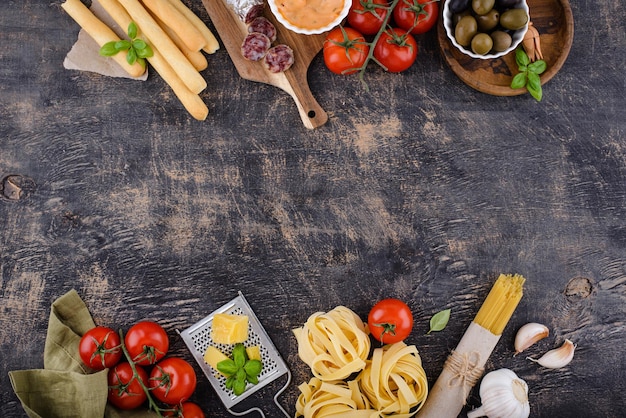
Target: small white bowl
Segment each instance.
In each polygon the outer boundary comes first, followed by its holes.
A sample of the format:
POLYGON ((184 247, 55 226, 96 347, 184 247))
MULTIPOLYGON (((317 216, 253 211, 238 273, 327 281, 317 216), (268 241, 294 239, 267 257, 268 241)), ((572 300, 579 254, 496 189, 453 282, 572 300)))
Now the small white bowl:
MULTIPOLYGON (((515 50, 522 41, 528 29, 529 22, 521 29, 511 32, 512 41, 511 46, 507 49, 501 52, 495 53, 490 53, 483 55, 476 54, 472 50, 457 43, 455 36, 455 30, 452 21, 453 14, 449 8, 449 1, 445 1, 443 11, 443 21, 445 30, 448 38, 455 47, 464 54, 473 58, 484 59, 492 59, 501 57, 515 50)), ((526 11, 526 12, 529 17, 529 8, 526 0, 524 0, 515 8, 520 8, 526 11)))
POLYGON ((348 14, 352 3, 351 0, 343 0, 343 7, 340 13, 333 21, 322 27, 312 29, 297 27, 285 19, 278 9, 277 3, 281 0, 268 0, 268 3, 273 14, 280 23, 288 29, 294 32, 307 35, 320 34, 330 30, 341 23, 348 14))

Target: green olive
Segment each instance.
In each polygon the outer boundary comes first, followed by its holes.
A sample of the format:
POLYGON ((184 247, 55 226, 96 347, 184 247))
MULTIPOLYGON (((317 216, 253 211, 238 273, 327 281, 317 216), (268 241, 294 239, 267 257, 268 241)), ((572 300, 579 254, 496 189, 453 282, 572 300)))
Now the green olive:
POLYGON ((469 15, 463 17, 455 27, 455 38, 457 42, 462 46, 469 46, 473 37, 477 32, 477 24, 476 20, 473 16, 469 15))
POLYGON ((525 26, 529 19, 528 15, 525 10, 521 9, 509 9, 502 13, 500 20, 500 24, 503 28, 511 30, 517 30, 521 29, 525 26))
POLYGON ((496 0, 472 0, 472 8, 477 15, 483 15, 487 13, 494 7, 495 1, 496 0))
POLYGON ((497 30, 491 33, 491 37, 493 41, 493 45, 492 49, 496 52, 501 52, 507 49, 511 46, 512 42, 511 36, 507 32, 497 30))
POLYGON ((481 32, 489 32, 495 28, 499 24, 500 14, 497 9, 492 9, 484 15, 477 15, 476 19, 478 26, 478 30, 481 32))
POLYGON ((471 48, 473 52, 479 55, 484 55, 488 53, 492 49, 493 43, 492 38, 488 34, 484 33, 478 33, 472 38, 471 43, 471 48))

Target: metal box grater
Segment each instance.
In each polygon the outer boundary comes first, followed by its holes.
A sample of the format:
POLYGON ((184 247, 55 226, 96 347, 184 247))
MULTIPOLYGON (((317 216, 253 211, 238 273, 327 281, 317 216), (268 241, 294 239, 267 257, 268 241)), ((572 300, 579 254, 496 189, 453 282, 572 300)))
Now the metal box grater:
POLYGON ((224 305, 193 325, 179 333, 194 358, 206 376, 228 411, 234 415, 244 415, 253 411, 259 412, 265 418, 263 411, 255 407, 242 412, 234 412, 231 408, 272 382, 284 375, 287 375, 287 380, 283 387, 274 395, 274 402, 287 417, 291 416, 283 408, 278 401, 278 396, 287 388, 291 381, 291 374, 289 369, 241 292, 238 292, 239 296, 224 305), (232 391, 225 387, 226 378, 214 369, 204 361, 204 355, 208 347, 212 345, 227 355, 231 354, 233 345, 217 344, 211 340, 211 327, 214 315, 218 313, 223 313, 241 315, 247 315, 249 320, 248 339, 244 345, 249 346, 259 346, 263 363, 263 367, 258 379, 258 384, 254 385, 249 384, 242 395, 235 396, 232 391))

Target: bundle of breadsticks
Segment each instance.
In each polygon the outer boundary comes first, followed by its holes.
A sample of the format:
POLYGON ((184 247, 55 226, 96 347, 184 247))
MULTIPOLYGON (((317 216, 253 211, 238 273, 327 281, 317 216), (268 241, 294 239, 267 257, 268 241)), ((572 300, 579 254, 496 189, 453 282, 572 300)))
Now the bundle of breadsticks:
MULTIPOLYGON (((199 95, 208 85, 200 72, 209 65, 203 53, 213 54, 220 47, 214 35, 202 20, 180 0, 99 0, 100 5, 110 16, 113 21, 122 28, 128 28, 133 21, 139 30, 136 39, 143 39, 152 49, 153 55, 146 60, 171 88, 188 112, 197 120, 205 120, 208 114, 208 108, 199 95)), ((79 0, 66 0, 61 6, 96 42, 101 47, 108 42, 121 40, 117 34, 97 17, 79 0)), ((137 62, 129 64, 124 53, 119 53, 111 57, 131 76, 138 77, 147 70, 137 62)))

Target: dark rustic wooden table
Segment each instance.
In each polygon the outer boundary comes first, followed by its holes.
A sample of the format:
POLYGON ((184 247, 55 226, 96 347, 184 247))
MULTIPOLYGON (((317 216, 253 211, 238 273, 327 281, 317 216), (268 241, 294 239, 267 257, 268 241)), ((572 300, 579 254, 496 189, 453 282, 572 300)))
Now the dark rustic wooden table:
MULTIPOLYGON (((311 375, 299 359, 291 329, 303 323, 311 313, 345 304, 363 317, 378 299, 395 296, 409 302, 417 322, 409 341, 419 348, 431 385, 500 272, 520 273, 527 278, 525 294, 486 369, 509 367, 530 384, 531 417, 623 417, 626 387, 626 172, 625 3, 620 1, 572 2, 576 38, 564 67, 545 87, 541 104, 529 96, 499 97, 477 92, 460 81, 441 58, 435 32, 420 37, 420 59, 408 72, 392 75, 372 66, 365 75, 371 90, 366 93, 356 78, 331 75, 318 55, 308 72, 311 89, 330 119, 315 131, 304 128, 292 99, 280 89, 240 79, 224 48, 209 58, 210 67, 202 73, 210 85, 201 95, 211 110, 206 122, 193 121, 158 75, 140 82, 63 69, 63 59, 76 39, 78 27, 59 7, 59 1, 7 0, 0 2, 0 359, 0 416, 25 416, 8 380, 7 371, 43 367, 42 354, 51 302, 72 288, 78 290, 98 323, 123 328, 140 319, 158 320, 172 335, 173 353, 189 355, 175 331, 191 325, 242 291, 292 370, 293 382, 280 401, 293 414, 297 386, 311 375), (573 362, 562 370, 544 370, 522 356, 512 357, 514 331, 530 320, 545 323, 553 332, 531 352, 548 351, 568 338, 578 345, 573 362), (445 331, 425 336, 431 314, 451 307, 452 318, 445 331)), ((200 378, 194 400, 212 417, 230 417, 206 379, 200 378)), ((186 2, 211 25, 200 0, 186 2)), ((278 417, 269 397, 258 401, 271 417, 278 417)), ((468 409, 481 403, 476 388, 470 395, 468 409)))

